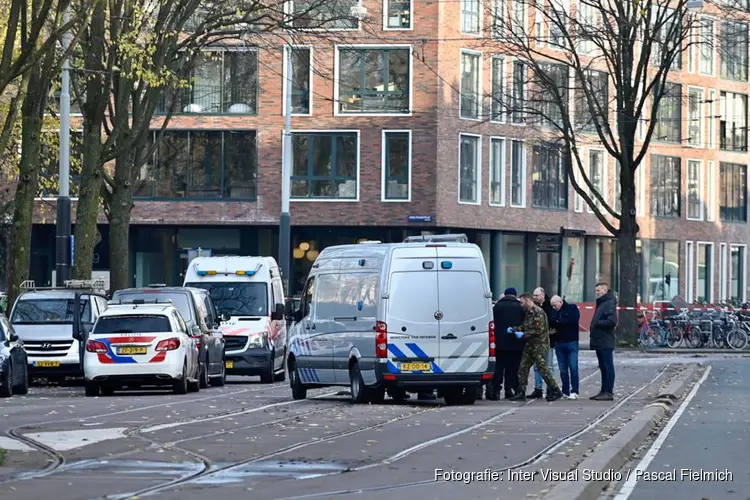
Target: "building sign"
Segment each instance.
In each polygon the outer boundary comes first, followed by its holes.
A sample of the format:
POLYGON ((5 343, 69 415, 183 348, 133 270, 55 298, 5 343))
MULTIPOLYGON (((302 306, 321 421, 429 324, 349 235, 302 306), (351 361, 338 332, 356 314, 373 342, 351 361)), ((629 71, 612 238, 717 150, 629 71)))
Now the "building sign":
POLYGON ((433 222, 433 217, 430 215, 409 215, 408 218, 408 222, 419 222, 426 223, 433 222))

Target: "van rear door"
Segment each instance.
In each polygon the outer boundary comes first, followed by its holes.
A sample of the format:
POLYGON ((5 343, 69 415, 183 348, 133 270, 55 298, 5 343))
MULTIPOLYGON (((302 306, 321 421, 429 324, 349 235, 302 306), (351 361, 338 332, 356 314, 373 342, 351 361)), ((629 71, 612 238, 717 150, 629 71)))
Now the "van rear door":
POLYGON ((437 250, 432 247, 416 246, 412 248, 395 248, 392 254, 389 278, 386 321, 388 332, 388 368, 391 373, 442 373, 437 362, 440 354, 440 327, 436 316, 439 310, 438 293, 437 250))
POLYGON ((489 360, 489 323, 491 319, 491 300, 486 296, 488 287, 483 258, 476 248, 468 247, 437 247, 438 259, 438 294, 442 315, 440 323, 440 357, 438 363, 445 373, 477 373, 487 371, 489 360))

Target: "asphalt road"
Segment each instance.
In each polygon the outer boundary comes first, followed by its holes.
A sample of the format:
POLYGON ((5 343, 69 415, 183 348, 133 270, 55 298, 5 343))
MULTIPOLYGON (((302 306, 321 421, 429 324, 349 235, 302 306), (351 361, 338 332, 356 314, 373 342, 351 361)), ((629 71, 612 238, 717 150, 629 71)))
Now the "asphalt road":
MULTIPOLYGON (((617 431, 673 374, 676 365, 696 362, 694 357, 617 355, 616 402, 594 402, 587 399, 599 389, 599 377, 593 352, 581 352, 581 400, 571 401, 514 403, 482 401, 471 407, 445 407, 441 401, 355 406, 339 388, 310 391, 306 401, 293 401, 287 384, 262 385, 251 379, 234 378, 229 385, 179 397, 165 392, 122 392, 113 397, 85 398, 81 387, 33 387, 29 395, 0 401, 0 427, 8 433, 0 439, 0 448, 6 449, 4 465, 0 467, 0 498, 15 500, 36 500, 53 496, 57 500, 141 497, 155 495, 164 500, 204 499, 207 493, 229 499, 264 498, 271 499, 344 497, 358 491, 357 498, 407 497, 418 493, 422 499, 451 499, 463 494, 481 498, 518 498, 541 495, 551 484, 538 473, 532 480, 510 480, 506 473, 458 482, 454 473, 550 468, 566 470, 600 441, 617 431), (436 468, 454 476, 452 482, 436 476, 436 468), (26 443, 10 438, 15 435, 34 440, 26 443)), ((748 422, 737 416, 738 425, 748 422)))
POLYGON ((669 498, 731 500, 750 498, 750 393, 750 359, 713 361, 711 371, 692 399, 685 405, 682 413, 664 439, 653 446, 644 449, 642 457, 652 460, 647 465, 637 462, 630 466, 630 473, 637 481, 631 491, 627 484, 613 497, 617 500, 645 500, 669 498), (701 475, 705 473, 714 473, 718 470, 725 474, 713 477, 701 475))

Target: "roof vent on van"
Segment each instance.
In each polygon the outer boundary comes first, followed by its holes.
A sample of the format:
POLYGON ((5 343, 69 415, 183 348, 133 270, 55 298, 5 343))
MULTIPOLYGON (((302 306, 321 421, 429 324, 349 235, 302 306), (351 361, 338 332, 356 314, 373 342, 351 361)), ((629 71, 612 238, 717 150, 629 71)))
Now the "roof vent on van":
POLYGON ((407 243, 430 243, 439 242, 444 243, 448 242, 461 243, 468 243, 468 237, 462 233, 460 234, 425 235, 413 236, 408 237, 402 242, 407 243))
POLYGON ((382 244, 382 241, 378 240, 363 240, 358 242, 360 244, 382 244))

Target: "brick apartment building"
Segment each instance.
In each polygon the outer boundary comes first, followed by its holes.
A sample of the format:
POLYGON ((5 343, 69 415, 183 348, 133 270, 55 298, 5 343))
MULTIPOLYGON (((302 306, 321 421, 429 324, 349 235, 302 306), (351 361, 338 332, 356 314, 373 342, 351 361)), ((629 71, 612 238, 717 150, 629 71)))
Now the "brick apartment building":
MULTIPOLYGON (((515 61, 504 55, 490 33, 494 6, 479 0, 432 1, 364 0, 368 15, 364 22, 339 22, 330 32, 294 40, 292 217, 295 285, 305 275, 318 251, 328 245, 371 239, 399 242, 404 236, 424 232, 464 232, 484 250, 495 295, 508 286, 529 290, 539 284, 573 302, 592 301, 594 281, 603 279, 617 287, 617 245, 577 195, 546 152, 528 144, 531 133, 511 116, 493 112, 490 98, 473 98, 503 89, 510 94, 521 90, 513 78, 515 61), (537 236, 557 234, 561 227, 582 232, 563 240, 561 253, 537 251, 537 236)), ((180 96, 180 113, 171 120, 170 131, 151 163, 143 166, 136 190, 138 198, 133 214, 131 260, 135 286, 154 282, 181 283, 188 260, 198 248, 217 254, 277 254, 285 83, 282 59, 285 49, 277 38, 253 48, 217 49, 196 72, 194 88, 180 96)), ((731 29, 744 34, 745 41, 726 59, 709 47, 693 47, 670 77, 687 99, 665 98, 658 132, 637 179, 641 262, 641 301, 668 299, 678 294, 689 300, 747 299, 747 157, 748 28, 707 17, 704 29, 721 39, 731 29)), ((35 225, 33 269, 38 282, 47 281, 54 266, 54 215, 35 225)), ((616 166, 593 141, 583 151, 591 177, 611 201, 617 200, 616 166)), ((108 268, 107 229, 103 223, 94 268, 103 272, 108 268)))

